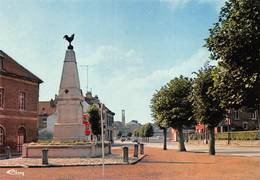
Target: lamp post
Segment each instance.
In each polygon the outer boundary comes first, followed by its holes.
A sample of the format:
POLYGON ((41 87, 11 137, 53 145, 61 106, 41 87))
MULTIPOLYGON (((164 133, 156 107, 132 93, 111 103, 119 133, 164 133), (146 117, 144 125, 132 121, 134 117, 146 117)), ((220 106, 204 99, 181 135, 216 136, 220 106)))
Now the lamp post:
POLYGON ((230 134, 231 126, 230 128, 231 122, 231 112, 232 111, 228 110, 228 119, 227 117, 228 123, 228 142, 226 143, 230 144, 230 134))
POLYGON ((104 179, 104 126, 103 123, 104 125, 103 121, 104 117, 103 116, 103 103, 101 103, 101 137, 102 151, 102 175, 104 179))

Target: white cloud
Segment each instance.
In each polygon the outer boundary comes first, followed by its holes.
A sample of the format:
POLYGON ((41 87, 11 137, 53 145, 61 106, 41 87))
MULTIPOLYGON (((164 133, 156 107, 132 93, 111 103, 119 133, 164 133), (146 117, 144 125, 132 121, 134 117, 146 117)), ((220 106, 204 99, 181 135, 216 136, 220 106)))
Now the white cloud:
MULTIPOLYGON (((116 112, 115 120, 120 120, 121 116, 121 109, 125 109, 126 113, 127 121, 134 119, 136 119, 142 122, 147 122, 153 120, 150 116, 150 109, 149 107, 151 98, 153 93, 163 85, 175 77, 180 75, 191 76, 192 72, 197 70, 204 65, 208 58, 209 54, 206 48, 201 48, 193 55, 189 58, 182 60, 181 63, 176 64, 166 69, 159 69, 155 70, 149 74, 145 74, 142 69, 138 69, 135 64, 127 64, 129 65, 118 69, 110 67, 114 73, 107 73, 101 76, 102 72, 98 71, 93 71, 92 75, 91 86, 89 87, 94 87, 93 92, 94 94, 98 94, 102 101, 110 107, 112 111, 116 112), (130 71, 127 69, 133 69, 130 71)), ((110 52, 104 51, 102 52, 110 54, 110 52)), ((112 53, 115 48, 111 48, 112 53)), ((102 58, 106 56, 101 55, 102 58)), ((133 61, 129 59, 130 63, 133 61)), ((120 52, 115 54, 121 54, 120 52)), ((100 62, 104 62, 102 59, 100 62)), ((131 52, 127 50, 126 52, 131 52)))
POLYGON ((85 59, 87 59, 89 63, 90 64, 94 65, 98 64, 103 65, 111 64, 115 65, 128 64, 140 64, 144 61, 143 60, 134 49, 124 50, 114 46, 100 46, 95 52, 85 59))

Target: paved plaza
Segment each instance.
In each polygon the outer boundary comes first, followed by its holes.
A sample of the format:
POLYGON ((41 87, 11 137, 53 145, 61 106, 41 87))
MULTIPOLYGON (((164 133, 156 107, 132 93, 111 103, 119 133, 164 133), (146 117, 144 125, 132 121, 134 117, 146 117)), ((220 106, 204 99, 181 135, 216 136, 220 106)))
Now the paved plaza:
MULTIPOLYGON (((222 155, 210 156, 206 153, 184 152, 179 152, 173 149, 171 149, 164 151, 160 148, 156 148, 146 147, 145 152, 147 156, 137 164, 133 165, 111 165, 105 166, 104 173, 104 178, 102 175, 102 166, 74 167, 50 168, 4 168, 0 169, 0 180, 19 179, 48 179, 52 180, 59 179, 67 179, 72 180, 77 179, 81 180, 96 179, 129 179, 133 180, 140 179, 164 179, 168 180, 179 179, 200 179, 215 179, 242 180, 246 179, 255 180, 260 180, 260 158, 256 157, 243 157, 222 155), (7 171, 11 171, 14 175, 7 174, 7 171)), ((119 152, 120 148, 113 149, 114 152, 119 152)))

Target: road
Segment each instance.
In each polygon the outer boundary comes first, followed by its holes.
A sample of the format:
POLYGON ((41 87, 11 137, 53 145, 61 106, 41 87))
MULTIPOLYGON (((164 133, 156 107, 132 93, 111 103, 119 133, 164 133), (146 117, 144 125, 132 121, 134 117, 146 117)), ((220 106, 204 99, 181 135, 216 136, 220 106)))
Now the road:
MULTIPOLYGON (((102 176, 102 166, 80 167, 46 168, 22 168, 12 169, 4 168, 0 169, 0 179, 3 180, 21 179, 53 180, 94 180, 98 179, 115 180, 141 180, 145 179, 150 180, 157 179, 170 180, 178 179, 185 180, 202 180, 206 179, 215 180, 242 180, 246 179, 255 180, 260 180, 260 158, 254 157, 223 156, 219 155, 215 156, 210 156, 205 153, 179 152, 172 149, 165 151, 160 148, 153 148, 145 146, 145 151, 146 157, 140 162, 134 165, 111 165, 105 166, 104 172, 104 176, 102 176)), ((111 152, 121 152, 121 148, 113 148, 111 152)))
MULTIPOLYGON (((226 145, 216 145, 216 154, 221 155, 243 156, 252 157, 260 157, 260 145, 259 147, 257 146, 241 146, 237 147, 226 145)), ((186 148, 187 151, 196 152, 203 152, 207 153, 208 151, 208 145, 198 144, 191 144, 187 143, 189 144, 185 144, 186 148)), ((178 143, 176 142, 168 142, 167 147, 169 149, 173 149, 177 150, 178 148, 178 143)), ((145 142, 146 146, 153 147, 162 148, 162 143, 146 143, 145 142)))

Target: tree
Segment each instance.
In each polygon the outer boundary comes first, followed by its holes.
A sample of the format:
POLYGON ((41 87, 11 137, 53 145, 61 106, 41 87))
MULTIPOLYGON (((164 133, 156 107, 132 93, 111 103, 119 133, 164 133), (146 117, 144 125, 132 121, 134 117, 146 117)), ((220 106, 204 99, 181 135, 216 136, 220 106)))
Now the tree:
POLYGON ((132 135, 132 132, 128 132, 127 135, 129 137, 133 136, 132 135))
POLYGON ((160 129, 163 129, 164 140, 163 143, 163 150, 167 150, 167 128, 169 127, 165 110, 166 108, 166 104, 163 102, 166 102, 167 95, 166 92, 166 87, 162 87, 160 90, 155 92, 155 94, 153 94, 153 98, 151 99, 151 103, 150 107, 152 112, 152 116, 155 123, 160 129))
POLYGON ((153 127, 151 123, 146 123, 143 127, 144 131, 143 129, 144 133, 144 137, 148 137, 149 140, 149 137, 152 137, 154 132, 153 129, 153 127))
POLYGON ((212 67, 206 67, 206 68, 199 70, 195 79, 194 78, 192 93, 191 91, 190 99, 192 103, 193 107, 194 118, 199 122, 208 126, 210 133, 209 155, 215 155, 215 134, 214 130, 217 125, 223 120, 224 109, 220 106, 220 102, 218 94, 215 91, 214 83, 213 78, 213 73, 216 68, 212 67))
POLYGON ((119 131, 117 135, 119 137, 123 136, 122 135, 122 131, 119 131))
POLYGON ((179 151, 186 151, 185 144, 184 145, 183 127, 184 125, 188 126, 194 123, 192 116, 192 105, 188 98, 191 91, 191 80, 186 77, 180 76, 175 78, 169 82, 166 86, 162 87, 160 91, 161 91, 157 101, 152 100, 152 114, 156 119, 155 121, 161 122, 164 127, 170 126, 171 127, 178 130, 179 140, 179 151))
POLYGON ((135 135, 133 136, 139 137, 140 136, 139 133, 139 129, 135 129, 133 133, 135 135))
POLYGON ((90 115, 89 120, 89 121, 91 125, 92 133, 98 138, 101 134, 101 123, 100 112, 99 108, 95 105, 93 103, 93 106, 92 104, 88 110, 88 114, 90 115))
POLYGON ((220 104, 227 109, 244 107, 248 108, 259 109, 260 97, 260 29, 260 3, 256 0, 229 0, 221 10, 218 22, 214 24, 213 28, 209 30, 210 34, 206 41, 206 46, 211 53, 211 59, 218 61, 219 67, 218 69, 219 73, 214 73, 214 82, 216 89, 220 95, 220 104))

